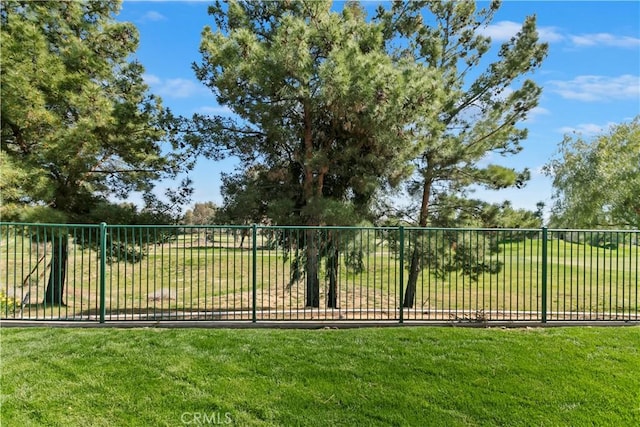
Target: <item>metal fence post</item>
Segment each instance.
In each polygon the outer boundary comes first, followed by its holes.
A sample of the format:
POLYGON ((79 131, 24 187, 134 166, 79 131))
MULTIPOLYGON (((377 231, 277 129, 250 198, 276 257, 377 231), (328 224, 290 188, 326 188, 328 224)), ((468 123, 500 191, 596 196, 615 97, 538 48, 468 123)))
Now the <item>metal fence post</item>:
POLYGON ((548 231, 547 227, 543 227, 542 230, 542 267, 541 265, 542 273, 541 271, 542 277, 542 323, 547 323, 547 288, 548 284, 547 280, 548 246, 548 231))
POLYGON ((400 288, 399 303, 399 311, 400 309, 399 318, 399 323, 403 324, 404 320, 404 309, 403 305, 404 293, 404 234, 404 227, 400 225, 399 230, 399 261, 400 265, 399 278, 400 283, 399 290, 400 288))
POLYGON ((106 241, 106 237, 107 233, 106 228, 107 224, 103 221, 100 225, 100 261, 100 273, 99 277, 100 295, 100 307, 99 323, 105 323, 106 305, 106 247, 107 249, 106 241))
POLYGON ((252 322, 256 324, 257 318, 257 267, 257 227, 255 223, 252 226, 252 322))

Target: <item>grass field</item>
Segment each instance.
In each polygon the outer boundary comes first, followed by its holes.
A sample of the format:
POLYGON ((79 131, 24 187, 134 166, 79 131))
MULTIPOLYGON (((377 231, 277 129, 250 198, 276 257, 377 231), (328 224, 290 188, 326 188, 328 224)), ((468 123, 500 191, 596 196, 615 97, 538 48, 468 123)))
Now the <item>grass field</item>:
POLYGON ((127 329, 1 329, 1 424, 5 426, 166 426, 221 424, 251 426, 640 426, 640 327, 606 328, 573 328, 537 329, 413 328, 286 330, 127 329))
MULTIPOLYGON (((163 244, 144 244, 145 255, 139 263, 115 262, 106 265, 107 320, 163 319, 167 318, 247 320, 251 318, 255 261, 256 304, 259 320, 333 319, 337 320, 398 319, 401 291, 408 277, 408 254, 402 270, 397 255, 374 229, 363 229, 355 241, 363 252, 362 271, 354 272, 345 265, 345 250, 341 255, 337 271, 339 310, 326 310, 327 281, 324 261, 320 264, 321 309, 305 310, 305 279, 291 283, 293 251, 270 246, 266 235, 258 235, 254 257, 251 238, 246 239, 243 246, 222 228, 213 236, 205 229, 195 229, 163 244)), ((440 278, 425 268, 419 275, 414 309, 403 312, 404 319, 457 321, 510 320, 540 320, 542 307, 542 242, 538 237, 513 242, 506 238, 516 231, 500 231, 505 238, 494 258, 503 265, 498 274, 482 273, 475 281, 457 271, 440 278)), ((615 249, 592 246, 585 243, 591 235, 585 231, 582 243, 550 238, 547 251, 547 307, 549 320, 640 320, 640 295, 638 277, 640 259, 637 235, 632 232, 617 237, 615 249)), ((41 304, 47 283, 51 244, 36 244, 27 238, 9 235, 0 242, 0 291, 27 304, 18 312, 2 312, 0 317, 37 319, 52 318, 80 320, 97 317, 99 312, 99 265, 97 252, 71 244, 65 292, 66 307, 45 307, 41 304)), ((479 247, 483 245, 483 234, 462 230, 460 234, 479 247)), ((128 242, 144 242, 145 230, 128 229, 128 242)), ((421 235, 421 239, 443 240, 444 229, 421 235)), ((449 257, 455 256, 455 250, 449 250, 449 257)))

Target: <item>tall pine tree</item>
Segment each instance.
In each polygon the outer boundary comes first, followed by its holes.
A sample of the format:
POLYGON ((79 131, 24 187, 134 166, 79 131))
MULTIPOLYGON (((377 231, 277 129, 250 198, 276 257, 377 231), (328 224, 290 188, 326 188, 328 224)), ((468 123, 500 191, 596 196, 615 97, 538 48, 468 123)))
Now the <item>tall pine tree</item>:
MULTIPOLYGON (((1 178, 3 220, 18 220, 28 222, 85 222, 91 219, 106 220, 92 214, 99 211, 102 215, 113 197, 124 197, 135 190, 149 195, 156 179, 175 175, 183 164, 170 145, 162 146, 169 138, 163 127, 169 117, 161 106, 159 99, 150 94, 142 78, 143 67, 130 59, 138 44, 137 29, 131 24, 114 21, 121 3, 113 1, 60 1, 42 2, 2 1, 0 12, 2 54, 1 59, 1 157, 3 171, 11 171, 1 178)), ((51 237, 53 242, 51 272, 44 302, 48 304, 62 304, 69 236, 63 233, 51 237)))
MULTIPOLYGON (((491 59, 492 40, 481 32, 492 22, 501 1, 492 1, 485 9, 477 9, 476 1, 438 1, 395 2, 389 10, 379 9, 377 20, 384 23, 387 46, 400 64, 409 59, 442 74, 444 91, 440 112, 435 120, 425 118, 416 124, 422 150, 416 158, 417 172, 409 186, 411 194, 419 200, 419 214, 417 225, 423 227, 428 226, 430 201, 435 197, 459 193, 473 184, 495 189, 523 184, 528 178, 528 170, 518 171, 495 164, 481 166, 481 160, 489 154, 510 155, 521 151, 520 142, 527 137, 527 130, 521 126, 528 113, 537 105, 541 90, 532 80, 524 80, 523 76, 539 67, 546 55, 548 46, 539 42, 535 17, 531 15, 525 19, 519 32, 500 46, 496 59, 491 59)), ((404 301, 404 307, 413 307, 418 276, 425 263, 418 245, 414 245, 410 260, 409 274, 404 301)))
MULTIPOLYGON (((355 224, 368 215, 370 200, 383 182, 397 181, 407 174, 407 160, 416 155, 411 125, 422 119, 433 120, 438 109, 438 93, 442 90, 438 74, 417 66, 414 61, 393 61, 385 50, 383 25, 367 21, 364 11, 357 3, 347 3, 341 12, 333 12, 330 1, 285 2, 249 2, 231 1, 225 4, 218 2, 208 10, 215 22, 214 28, 204 28, 201 48, 203 62, 195 67, 198 78, 213 90, 221 105, 227 106, 236 114, 237 120, 217 118, 210 121, 208 129, 216 131, 219 144, 210 151, 213 155, 225 150, 241 159, 243 165, 238 177, 227 179, 241 192, 248 189, 261 195, 258 200, 268 201, 263 207, 275 223, 310 225, 355 224)), ((318 265, 322 250, 313 229, 308 229, 302 243, 305 247, 305 266, 308 306, 319 307, 318 265)))

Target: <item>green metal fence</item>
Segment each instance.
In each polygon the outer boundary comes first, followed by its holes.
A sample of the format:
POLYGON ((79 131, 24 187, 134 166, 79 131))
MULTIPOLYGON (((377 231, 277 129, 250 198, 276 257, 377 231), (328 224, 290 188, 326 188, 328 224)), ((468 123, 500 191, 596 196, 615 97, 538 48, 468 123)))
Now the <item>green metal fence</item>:
POLYGON ((383 321, 402 322, 425 321, 453 322, 532 321, 640 321, 638 281, 640 242, 639 231, 512 229, 460 229, 389 227, 169 226, 71 225, 0 223, 0 315, 1 319, 94 321, 98 322, 179 320, 260 321, 383 321))

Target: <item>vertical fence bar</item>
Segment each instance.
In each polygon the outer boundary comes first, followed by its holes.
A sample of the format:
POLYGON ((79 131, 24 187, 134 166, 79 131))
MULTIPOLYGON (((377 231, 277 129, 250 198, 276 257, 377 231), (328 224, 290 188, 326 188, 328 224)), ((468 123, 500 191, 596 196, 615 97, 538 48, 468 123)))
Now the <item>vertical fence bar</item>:
POLYGON ((100 225, 100 274, 99 278, 100 294, 100 308, 99 323, 105 323, 106 306, 105 302, 106 296, 106 248, 106 228, 107 224, 103 222, 100 225))
MULTIPOLYGON (((262 246, 260 267, 260 281, 262 285, 261 288, 263 288, 265 283, 270 291, 273 285, 275 289, 274 302, 276 320, 278 317, 278 312, 280 308, 278 302, 279 289, 277 277, 278 272, 277 263, 275 269, 275 280, 272 280, 271 268, 272 264, 271 259, 272 246, 268 232, 263 227, 261 230, 262 243, 263 242, 262 246), (267 276, 265 280, 265 270, 267 272, 267 276), (265 257, 267 266, 265 269, 265 257)), ((272 317, 271 308, 272 308, 271 301, 271 292, 269 293, 267 317, 270 321, 272 317)), ((253 238, 254 242, 257 239, 253 238)))
POLYGON ((252 322, 256 324, 257 318, 257 259, 257 227, 255 223, 252 226, 252 322))
MULTIPOLYGON (((1 289, 8 297, 8 289, 10 281, 9 282, 10 272, 10 267, 9 269, 10 261, 10 251, 9 249, 10 245, 10 241, 11 227, 8 225, 6 225, 6 252, 6 256, 4 260, 6 268, 5 273, 3 278, 6 285, 0 285, 3 288, 1 289), (4 287, 4 286, 6 286, 6 292, 4 287)), ((4 311, 0 313, 0 317, 4 318, 8 318, 8 305, 6 305, 4 311)))
MULTIPOLYGON (((24 259, 25 255, 24 243, 25 239, 24 227, 22 227, 21 237, 20 241, 21 245, 21 271, 20 283, 24 285, 25 281, 24 274, 24 267, 25 263, 24 259)), ((16 283, 19 282, 15 279, 17 268, 14 268, 13 299, 10 304, 8 300, 6 306, 12 305, 12 317, 15 318, 16 303, 18 296, 16 289, 16 283)), ((21 289, 20 301, 22 302, 24 298, 24 291, 22 287, 21 289)), ((29 267, 31 264, 31 253, 29 250, 29 267)), ((5 297, 9 296, 8 289, 5 297)), ((17 238, 13 241, 17 242, 17 238)))
MULTIPOLYGON (((640 235, 637 229, 634 233, 635 235, 634 239, 636 248, 635 253, 635 269, 636 273, 635 278, 635 319, 638 320, 640 312, 639 301, 640 292, 639 289, 639 276, 638 272, 640 272, 639 264, 640 254, 640 235)), ((630 265, 633 261, 633 259, 630 259, 630 265)))
POLYGON ((547 262, 547 251, 548 231, 547 227, 542 227, 542 264, 541 268, 542 284, 542 324, 547 322, 547 262))
POLYGON ((399 243, 400 241, 399 250, 399 287, 400 291, 399 298, 399 311, 400 309, 399 318, 399 323, 403 324, 404 320, 404 301, 403 303, 404 295, 404 227, 400 225, 399 230, 399 243))

